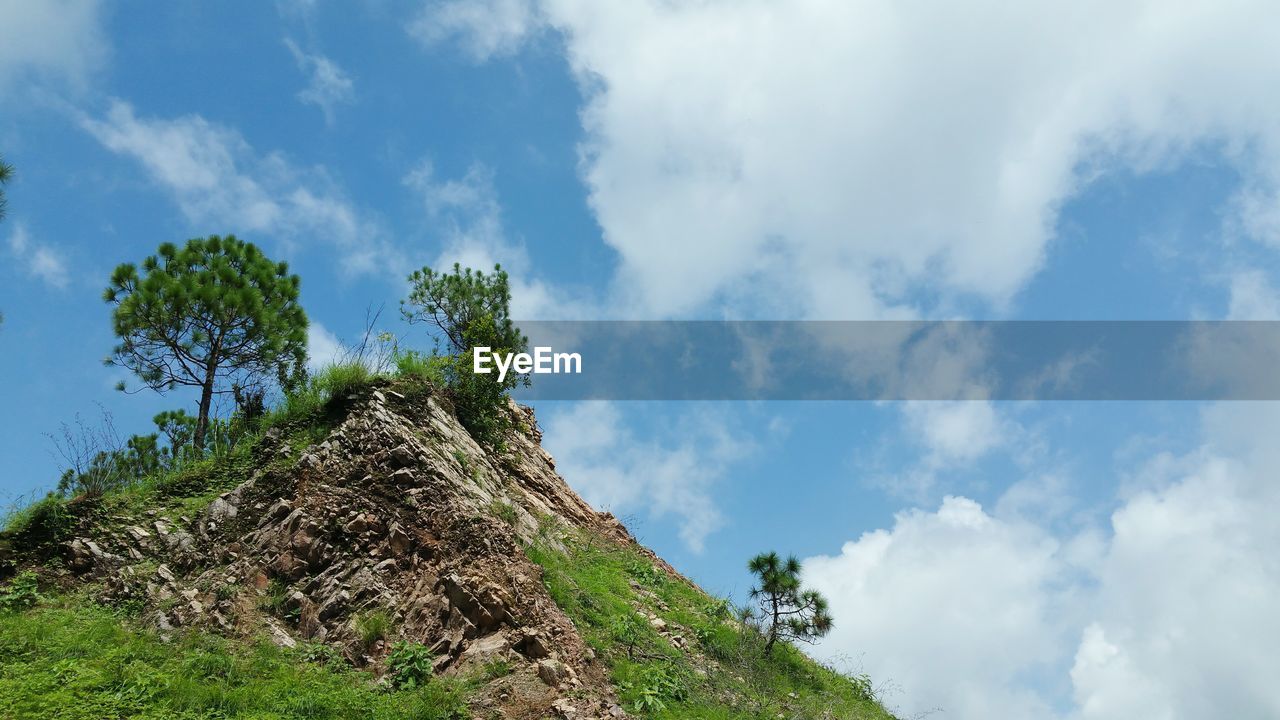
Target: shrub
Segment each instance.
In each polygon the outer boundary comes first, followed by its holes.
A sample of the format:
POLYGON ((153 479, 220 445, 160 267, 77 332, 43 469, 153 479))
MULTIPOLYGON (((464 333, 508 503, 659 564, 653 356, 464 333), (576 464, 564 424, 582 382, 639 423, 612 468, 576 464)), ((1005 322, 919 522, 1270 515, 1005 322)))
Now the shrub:
POLYGON ((33 606, 39 601, 40 597, 38 590, 37 578, 34 572, 24 571, 13 578, 9 585, 0 594, 0 612, 15 612, 24 610, 33 606))
POLYGON ((634 711, 638 713, 660 713, 666 710, 669 703, 683 701, 689 697, 690 687, 690 679, 684 670, 672 663, 660 662, 641 666, 635 678, 621 683, 620 688, 625 696, 629 696, 632 700, 634 711))
POLYGON ((392 685, 399 689, 412 689, 426 684, 432 675, 432 664, 434 657, 426 646, 415 642, 400 641, 394 644, 387 660, 387 669, 392 685))
POLYGON ((24 549, 52 546, 68 538, 74 528, 76 520, 66 500, 56 493, 51 493, 42 499, 10 515, 5 530, 12 535, 14 547, 24 549))

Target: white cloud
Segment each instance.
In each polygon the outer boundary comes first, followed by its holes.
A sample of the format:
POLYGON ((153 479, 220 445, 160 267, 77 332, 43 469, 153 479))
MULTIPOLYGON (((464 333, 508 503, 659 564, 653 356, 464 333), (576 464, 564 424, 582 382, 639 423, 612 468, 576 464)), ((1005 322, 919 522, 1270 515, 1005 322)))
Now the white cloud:
POLYGON ((1267 1, 1161 3, 1156 0, 918 5, 876 0, 776 3, 756 1, 598 3, 588 0, 547 0, 532 6, 517 2, 436 5, 414 26, 431 37, 459 35, 477 58, 509 51, 541 20, 562 33, 569 61, 585 93, 583 175, 606 242, 620 253, 616 306, 659 316, 703 313, 722 304, 739 314, 841 318, 873 318, 904 310, 947 315, 971 297, 1000 312, 1043 265, 1061 205, 1090 180, 1119 166, 1144 171, 1169 167, 1204 145, 1219 151, 1245 178, 1227 223, 1254 238, 1280 246, 1280 97, 1255 90, 1280 82, 1280 54, 1271 29, 1280 18, 1267 1))
POLYGON ((108 48, 100 27, 100 4, 95 0, 47 0, 39 2, 24 0, 0 0, 0 93, 20 79, 34 78, 68 83, 72 89, 82 89, 107 56, 108 48))
POLYGON ((1280 566, 1272 558, 1280 533, 1273 517, 1280 495, 1272 473, 1280 463, 1280 449, 1270 437, 1280 417, 1280 408, 1268 403, 1232 403, 1212 407, 1203 414, 1203 446, 1183 456, 1157 455, 1136 470, 1139 481, 1124 485, 1107 529, 1078 525, 1054 532, 1046 526, 1062 512, 1043 513, 1060 479, 1032 479, 1009 490, 991 514, 966 498, 948 497, 935 512, 912 510, 899 513, 892 528, 872 532, 844 545, 840 554, 806 560, 806 581, 830 596, 837 628, 816 652, 826 658, 857 656, 874 679, 892 679, 902 690, 892 698, 906 714, 942 707, 945 717, 966 720, 991 717, 1075 720, 1128 720, 1135 717, 1184 720, 1212 717, 1280 717, 1280 693, 1272 680, 1280 670, 1274 649, 1280 630, 1271 602, 1280 594, 1280 566))
POLYGON ((525 244, 518 238, 509 237, 502 220, 502 210, 495 190, 493 171, 483 164, 474 164, 461 179, 438 178, 431 163, 425 161, 404 178, 404 184, 420 195, 426 216, 443 247, 431 267, 448 270, 456 263, 479 270, 489 271, 498 263, 510 274, 512 294, 512 317, 518 320, 543 320, 581 317, 589 311, 589 306, 583 299, 561 288, 556 288, 532 276, 531 262, 525 244))
POLYGON ((444 0, 428 4, 409 26, 410 34, 426 45, 434 45, 451 40, 458 40, 473 59, 480 60, 512 54, 542 25, 539 8, 533 0, 444 0))
POLYGON ((307 367, 310 372, 317 372, 330 365, 341 362, 345 356, 345 348, 337 336, 321 324, 313 320, 308 324, 308 335, 307 339, 308 357, 307 367))
POLYGON ((908 442, 921 448, 922 452, 914 463, 876 480, 877 484, 900 496, 919 501, 935 496, 941 474, 968 468, 992 453, 1007 446, 1012 438, 1025 436, 1024 431, 1017 423, 999 413, 991 402, 975 400, 938 402, 928 401, 901 403, 902 423, 901 432, 908 442))
POLYGON ((301 102, 314 105, 321 109, 328 123, 333 123, 335 107, 340 104, 353 102, 354 96, 354 83, 349 74, 330 59, 321 54, 305 52, 298 44, 291 39, 286 38, 284 43, 294 57, 300 71, 308 75, 309 85, 299 93, 298 98, 301 102))
POLYGON ((322 168, 297 168, 279 153, 257 154, 238 132, 195 115, 166 119, 138 117, 129 104, 115 100, 102 120, 83 116, 80 124, 109 150, 137 160, 156 184, 170 193, 186 217, 199 231, 221 234, 264 235, 296 243, 319 239, 332 243, 340 250, 343 270, 356 273, 392 269, 398 275, 403 266, 393 248, 383 241, 376 225, 360 214, 322 168))
POLYGON ((970 499, 947 497, 936 512, 911 511, 898 514, 893 528, 863 535, 859 540, 845 544, 839 556, 810 558, 804 562, 806 581, 830 598, 836 627, 817 652, 827 658, 859 655, 873 678, 900 684, 908 713, 942 707, 947 718, 1042 718, 1050 715, 1046 702, 1021 684, 1021 677, 1055 660, 1055 653, 1064 643, 1062 621, 1056 614, 1048 590, 1062 570, 1057 542, 1033 526, 996 520, 970 499))
POLYGON ((673 516, 679 519, 681 539, 695 552, 701 552, 706 537, 723 523, 713 496, 716 484, 733 463, 742 461, 751 452, 751 443, 730 435, 727 418, 706 412, 690 413, 672 425, 670 435, 656 440, 640 440, 630 431, 616 405, 605 402, 581 402, 546 419, 544 444, 558 460, 558 469, 568 482, 592 504, 619 514, 644 510, 658 517, 673 516))
POLYGON ((1280 320, 1280 296, 1267 278, 1266 274, 1259 270, 1245 270, 1233 274, 1229 280, 1229 305, 1227 317, 1233 320, 1280 320))
POLYGON ((17 224, 11 234, 8 242, 11 253, 17 264, 23 267, 27 274, 55 288, 65 288, 68 282, 68 274, 65 263, 60 253, 46 245, 35 242, 30 236, 24 225, 17 224))

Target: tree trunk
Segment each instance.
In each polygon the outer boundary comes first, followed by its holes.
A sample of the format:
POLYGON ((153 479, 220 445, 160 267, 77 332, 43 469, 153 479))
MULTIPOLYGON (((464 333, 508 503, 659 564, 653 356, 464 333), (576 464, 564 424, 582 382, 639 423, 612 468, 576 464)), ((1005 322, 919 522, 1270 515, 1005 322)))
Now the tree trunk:
POLYGON ((771 656, 772 650, 777 639, 779 616, 779 603, 776 595, 771 595, 772 609, 772 614, 768 639, 765 648, 765 656, 771 656))
POLYGON ((193 444, 198 454, 203 453, 209 420, 216 366, 210 365, 207 370, 205 380, 201 390, 201 396, 196 426, 193 440, 193 444))

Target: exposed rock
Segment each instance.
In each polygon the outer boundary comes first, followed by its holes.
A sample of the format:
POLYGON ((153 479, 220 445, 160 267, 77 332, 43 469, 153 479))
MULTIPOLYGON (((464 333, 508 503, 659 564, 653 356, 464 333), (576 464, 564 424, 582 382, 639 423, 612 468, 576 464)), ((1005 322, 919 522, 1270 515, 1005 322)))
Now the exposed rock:
MULTIPOLYGON (((539 531, 536 518, 551 517, 565 527, 580 526, 617 542, 632 543, 625 529, 610 515, 596 513, 556 475, 551 457, 537 445, 540 435, 530 410, 509 406, 523 432, 513 435, 501 457, 477 444, 437 397, 413 398, 389 391, 353 398, 347 415, 320 444, 307 448, 290 468, 276 460, 293 452, 278 434, 263 439, 254 453, 263 465, 238 486, 188 518, 124 525, 118 537, 77 537, 65 546, 70 566, 77 572, 103 573, 126 566, 125 554, 161 565, 135 574, 120 573, 110 585, 111 597, 144 599, 152 624, 163 632, 185 625, 245 636, 263 632, 278 646, 293 647, 302 639, 332 644, 352 660, 380 667, 394 640, 420 642, 435 652, 434 671, 463 674, 498 659, 514 664, 510 682, 501 683, 502 707, 521 708, 519 717, 625 718, 606 672, 542 584, 542 572, 519 548, 539 531), (388 618, 388 637, 369 646, 359 636, 359 619, 379 613, 388 618), (511 507, 522 520, 511 525, 490 515, 494 502, 511 507), (467 456, 467 470, 460 468, 454 453, 467 456)), ((655 566, 670 569, 654 556, 655 566)))
POLYGON ((551 658, 541 660, 537 662, 537 672, 540 679, 549 686, 555 688, 567 679, 567 670, 564 664, 558 660, 551 658))

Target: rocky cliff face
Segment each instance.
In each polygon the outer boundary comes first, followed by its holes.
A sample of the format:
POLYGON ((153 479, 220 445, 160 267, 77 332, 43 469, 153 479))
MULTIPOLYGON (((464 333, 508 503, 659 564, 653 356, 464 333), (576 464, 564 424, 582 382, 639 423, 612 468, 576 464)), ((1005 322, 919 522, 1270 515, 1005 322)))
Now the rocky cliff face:
MULTIPOLYGON (((146 619, 163 631, 189 625, 244 636, 264 633, 283 646, 311 640, 336 647, 357 665, 376 666, 394 640, 416 641, 432 648, 437 673, 464 673, 501 660, 513 671, 489 682, 475 700, 477 713, 517 718, 625 717, 605 669, 543 587, 542 570, 523 553, 522 543, 552 542, 569 528, 583 528, 618 543, 634 544, 626 530, 610 515, 595 512, 556 473, 553 459, 543 450, 531 409, 510 406, 517 430, 500 453, 477 446, 443 402, 434 396, 407 397, 384 385, 348 398, 345 418, 322 441, 297 455, 274 433, 257 446, 253 474, 197 512, 166 519, 156 515, 71 539, 64 547, 72 570, 84 576, 104 578, 111 599, 142 604, 146 619), (373 616, 388 619, 385 637, 367 629, 373 616)), ((678 577, 668 565, 641 549, 660 568, 678 577)))

